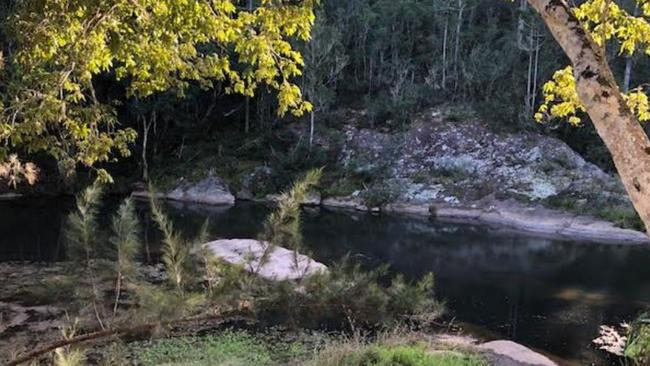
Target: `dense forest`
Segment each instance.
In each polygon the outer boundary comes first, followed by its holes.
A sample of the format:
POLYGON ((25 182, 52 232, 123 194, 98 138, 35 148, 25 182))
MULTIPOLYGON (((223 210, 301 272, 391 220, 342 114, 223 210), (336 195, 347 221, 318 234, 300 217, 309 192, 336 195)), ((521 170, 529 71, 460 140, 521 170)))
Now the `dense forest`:
MULTIPOLYGON (((304 55, 304 73, 294 80, 314 107, 312 112, 298 119, 290 116, 278 117, 277 90, 261 86, 253 98, 228 94, 225 86, 216 83, 213 88, 199 81, 144 97, 129 97, 127 83, 116 80, 114 71, 100 74, 93 79, 95 98, 115 104, 119 123, 122 128, 132 128, 138 132, 138 140, 134 148, 133 163, 141 165, 158 156, 168 156, 185 145, 218 139, 228 131, 241 132, 251 140, 287 123, 314 124, 313 132, 317 135, 323 126, 336 126, 335 111, 343 109, 364 110, 369 127, 379 129, 398 129, 409 123, 415 114, 429 107, 454 106, 469 115, 474 110, 497 131, 536 130, 559 137, 588 159, 611 172, 613 168, 610 157, 589 123, 576 128, 557 120, 543 125, 535 124, 532 117, 541 100, 541 87, 557 70, 569 62, 541 21, 524 0, 515 5, 498 0, 480 1, 467 0, 449 1, 406 0, 402 1, 365 0, 345 1, 332 0, 323 2, 316 8, 316 22, 309 42, 296 41, 295 47, 304 55)), ((607 54, 624 88, 643 84, 647 78, 647 60, 641 56, 626 56, 618 53, 616 47, 610 47, 607 54)), ((10 58, 15 51, 10 29, 5 28, 3 32, 5 55, 10 58)), ((8 2, 0 10, 3 18, 11 15, 16 4, 8 2)), ((255 8, 258 4, 253 1, 240 3, 242 7, 255 8)), ((9 67, 4 78, 11 79, 13 71, 9 67)))
MULTIPOLYGON (((298 120, 277 117, 276 96, 273 91, 263 89, 253 98, 226 95, 218 88, 205 91, 198 85, 193 85, 184 98, 179 98, 174 91, 140 100, 130 101, 120 121, 139 130, 141 138, 154 119, 160 135, 153 136, 148 148, 159 152, 157 145, 178 150, 183 135, 188 141, 217 138, 226 131, 237 130, 255 136, 287 123, 314 123, 316 135, 321 126, 336 125, 331 113, 344 107, 366 111, 368 127, 380 129, 398 129, 408 123, 420 110, 441 105, 459 106, 459 111, 475 111, 497 131, 536 130, 559 137, 588 159, 609 171, 614 170, 610 157, 590 124, 575 127, 558 120, 542 125, 536 124, 532 117, 541 100, 541 86, 569 61, 527 3, 512 4, 497 0, 481 1, 415 1, 344 1, 325 1, 318 9, 311 42, 295 45, 302 51, 305 62, 304 75, 298 82, 308 100, 315 104, 313 113, 298 120)), ((648 77, 647 59, 643 56, 625 57, 612 47, 608 50, 617 76, 626 87, 644 84, 648 77)))
POLYGON ((650 232, 650 70, 650 0, 74 0, 4 0, 0 5, 0 278, 0 363, 69 365, 452 366, 650 364, 649 236, 650 232))

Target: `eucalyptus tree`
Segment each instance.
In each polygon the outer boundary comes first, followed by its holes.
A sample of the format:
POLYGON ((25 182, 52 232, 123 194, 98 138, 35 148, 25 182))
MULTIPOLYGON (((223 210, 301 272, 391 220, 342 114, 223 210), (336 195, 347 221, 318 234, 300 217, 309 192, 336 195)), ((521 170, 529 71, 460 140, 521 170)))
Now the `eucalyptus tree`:
POLYGON ((650 139, 639 122, 650 121, 650 107, 642 86, 624 94, 621 90, 610 66, 605 47, 614 44, 620 54, 631 55, 638 51, 650 54, 650 24, 647 18, 650 14, 650 0, 635 0, 641 15, 635 16, 623 7, 622 1, 608 0, 589 0, 578 5, 571 5, 563 0, 528 0, 529 4, 539 13, 558 43, 571 61, 571 66, 557 72, 551 81, 544 85, 545 100, 535 118, 541 121, 545 118, 567 118, 570 123, 577 124, 581 123, 581 113, 586 112, 611 154, 617 170, 635 208, 650 234, 650 139))

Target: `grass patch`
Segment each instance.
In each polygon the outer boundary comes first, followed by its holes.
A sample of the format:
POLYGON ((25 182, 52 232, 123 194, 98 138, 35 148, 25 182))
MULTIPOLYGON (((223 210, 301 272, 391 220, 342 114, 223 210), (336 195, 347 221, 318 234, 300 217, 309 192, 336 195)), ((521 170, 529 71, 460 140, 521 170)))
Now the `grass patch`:
POLYGON ((556 209, 568 211, 573 212, 580 210, 582 210, 582 206, 576 198, 568 196, 559 195, 555 195, 547 198, 546 200, 546 204, 551 207, 556 209))
POLYGON ((290 362, 304 351, 300 343, 275 342, 271 343, 242 331, 226 331, 220 334, 201 337, 186 337, 172 338, 149 342, 138 342, 131 345, 134 354, 137 354, 137 364, 145 366, 165 365, 174 366, 210 366, 217 365, 240 366, 264 366, 281 365, 290 362))
POLYGON ((595 216, 604 220, 612 222, 615 225, 622 228, 631 229, 641 231, 645 231, 645 227, 637 212, 629 208, 613 207, 611 208, 604 208, 599 210, 594 213, 595 216))
POLYGON ((367 366, 488 366, 488 362, 479 354, 471 350, 441 348, 429 342, 425 335, 398 330, 393 333, 381 333, 369 340, 357 334, 349 337, 321 334, 313 334, 301 333, 290 337, 283 333, 263 333, 254 335, 243 331, 228 330, 222 333, 199 337, 181 337, 152 341, 131 343, 128 347, 134 364, 145 366, 163 365, 172 366, 211 366, 215 365, 240 366, 367 366))
POLYGON ((558 195, 549 197, 545 201, 546 205, 552 208, 584 215, 590 215, 603 220, 611 222, 616 226, 622 228, 640 231, 645 231, 645 227, 641 219, 633 208, 614 204, 600 203, 594 202, 594 199, 588 200, 587 199, 580 201, 577 197, 558 195))
POLYGON ((410 344, 396 343, 405 341, 401 338, 394 338, 387 340, 380 340, 373 343, 365 343, 356 338, 340 343, 335 343, 326 347, 315 356, 307 365, 312 366, 488 366, 488 362, 478 354, 467 351, 451 350, 436 350, 425 342, 418 342, 410 344))

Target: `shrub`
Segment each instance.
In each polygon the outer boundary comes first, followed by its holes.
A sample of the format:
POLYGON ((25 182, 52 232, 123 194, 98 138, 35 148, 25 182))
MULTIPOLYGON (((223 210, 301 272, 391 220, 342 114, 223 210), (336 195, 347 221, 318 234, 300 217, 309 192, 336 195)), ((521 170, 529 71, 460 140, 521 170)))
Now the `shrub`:
POLYGON ((595 212, 595 216, 605 220, 613 222, 617 226, 623 228, 632 229, 640 231, 645 231, 645 226, 634 209, 625 207, 607 207, 599 210, 595 212))
POLYGON ((394 202, 399 195, 400 191, 399 187, 396 185, 384 182, 380 182, 373 185, 368 188, 361 193, 361 197, 364 203, 368 207, 382 207, 389 203, 394 202))
POLYGON ((330 272, 311 275, 304 279, 297 290, 294 284, 287 282, 268 283, 255 291, 253 309, 263 319, 286 322, 296 327, 326 327, 337 328, 353 325, 365 327, 385 327, 407 322, 425 323, 438 318, 444 311, 443 305, 433 299, 433 275, 429 274, 416 283, 407 282, 402 276, 396 276, 389 285, 382 285, 382 279, 388 274, 386 266, 368 272, 344 259, 341 263, 330 268, 330 272))
POLYGON ((629 339, 625 349, 625 356, 633 360, 639 364, 646 364, 650 363, 650 314, 645 313, 641 315, 631 326, 629 335, 629 339))

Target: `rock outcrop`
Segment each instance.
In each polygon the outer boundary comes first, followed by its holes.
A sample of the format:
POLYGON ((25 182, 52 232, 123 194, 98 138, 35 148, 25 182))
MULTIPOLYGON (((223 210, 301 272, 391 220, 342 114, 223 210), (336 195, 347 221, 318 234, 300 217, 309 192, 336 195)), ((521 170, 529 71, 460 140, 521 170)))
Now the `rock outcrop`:
POLYGON ((235 198, 231 193, 227 185, 218 177, 211 172, 207 177, 195 183, 183 183, 167 194, 167 198, 173 200, 178 201, 198 203, 217 205, 230 205, 234 204, 235 198))
POLYGON ((272 246, 268 243, 252 239, 226 239, 209 242, 205 244, 215 256, 231 264, 242 266, 245 270, 258 275, 266 279, 279 281, 286 280, 297 280, 311 274, 327 271, 327 267, 323 264, 316 261, 306 256, 287 249, 282 247, 272 246))
MULTIPOLYGON (((196 182, 181 182, 173 189, 166 193, 157 194, 159 198, 182 202, 195 203, 213 205, 233 205, 235 202, 235 197, 230 191, 226 183, 211 170, 206 177, 196 182)), ((148 198, 148 192, 140 190, 132 193, 135 198, 148 198)))
POLYGON ((584 159, 560 140, 535 133, 494 133, 480 120, 448 122, 439 111, 429 111, 414 122, 407 131, 389 133, 357 127, 353 121, 345 127, 345 141, 342 148, 340 164, 357 174, 375 174, 374 182, 348 196, 324 198, 321 205, 337 209, 372 210, 430 216, 445 220, 468 221, 506 227, 539 235, 603 242, 630 243, 648 243, 648 236, 637 231, 615 227, 612 223, 588 216, 593 212, 622 209, 632 213, 632 207, 620 181, 584 159), (365 197, 390 197, 389 201, 376 203, 365 197), (572 211, 552 208, 571 205, 572 211))
MULTIPOLYGON (((337 160, 329 169, 338 170, 320 194, 313 194, 304 204, 354 211, 389 212, 431 217, 443 220, 468 221, 506 227, 542 236, 620 243, 648 243, 648 238, 643 233, 618 227, 597 217, 633 220, 634 211, 619 178, 608 174, 585 160, 560 140, 533 132, 495 133, 481 120, 449 121, 441 111, 430 110, 412 122, 406 130, 386 131, 361 127, 363 114, 353 112, 345 117, 346 123, 332 135, 324 133, 316 137, 316 144, 337 160)), ((232 204, 235 200, 226 183, 211 170, 207 177, 197 182, 181 182, 176 188, 160 196, 174 201, 210 204, 232 204)), ((267 202, 277 202, 279 194, 267 194, 278 172, 269 162, 260 162, 231 177, 230 185, 237 188, 235 195, 240 199, 267 202)), ((294 135, 304 134, 299 125, 292 125, 294 135)), ((135 192, 136 197, 146 192, 135 192)))
POLYGON ((348 125, 345 130, 346 140, 343 147, 341 164, 359 171, 384 170, 384 182, 396 191, 398 203, 439 203, 465 205, 483 200, 493 201, 514 198, 524 201, 541 201, 557 195, 569 196, 576 200, 589 200, 610 201, 615 204, 630 204, 620 181, 585 160, 560 140, 551 137, 533 133, 494 133, 481 121, 452 122, 445 120, 440 112, 431 111, 414 121, 409 129, 403 132, 388 133, 348 125))
POLYGON ((455 334, 438 334, 433 337, 434 343, 447 347, 473 350, 484 355, 490 365, 497 366, 558 366, 558 364, 546 356, 532 350, 518 343, 508 340, 499 340, 482 343, 477 339, 466 335, 456 335, 455 334))

